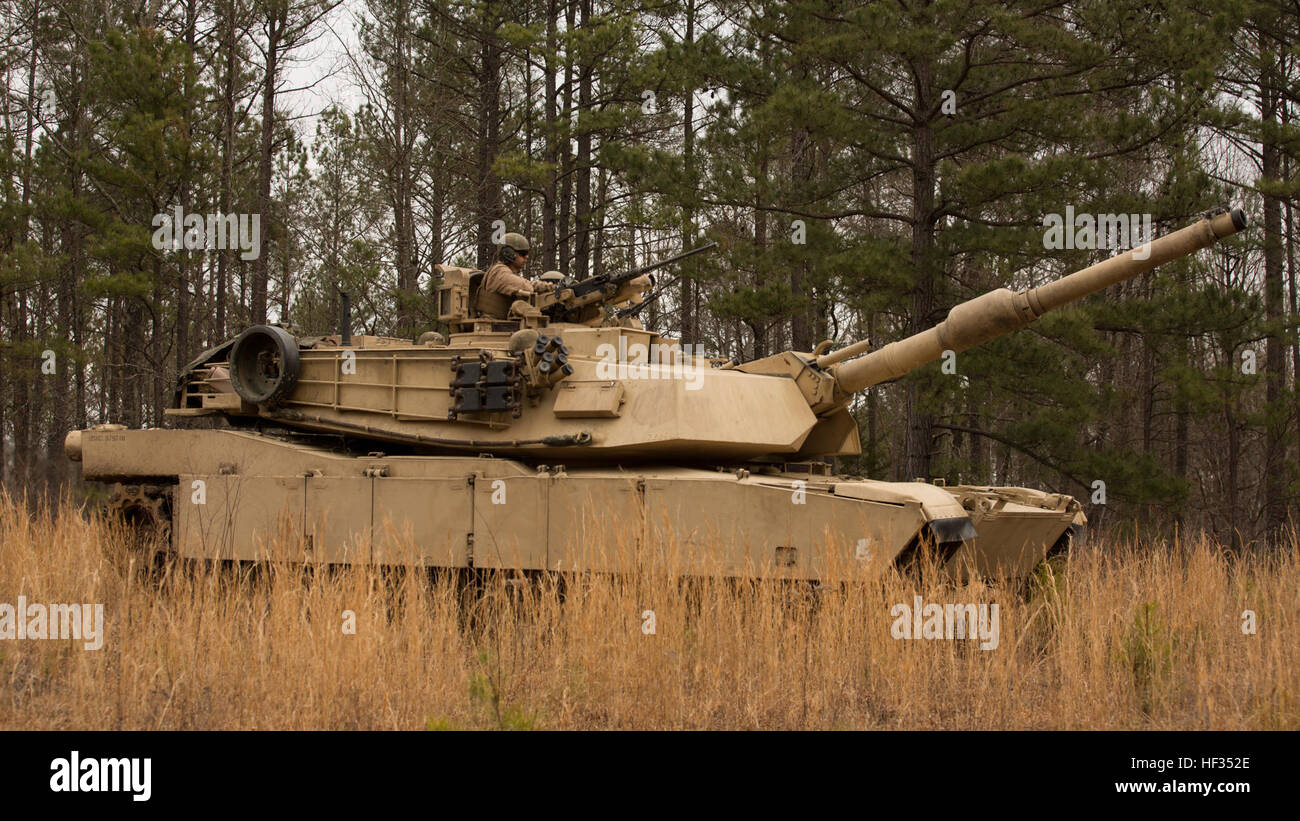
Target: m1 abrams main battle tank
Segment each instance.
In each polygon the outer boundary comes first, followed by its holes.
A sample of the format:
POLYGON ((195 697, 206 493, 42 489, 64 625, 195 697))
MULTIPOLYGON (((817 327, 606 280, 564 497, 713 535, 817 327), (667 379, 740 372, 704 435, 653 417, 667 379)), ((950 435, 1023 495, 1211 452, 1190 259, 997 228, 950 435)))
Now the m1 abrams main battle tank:
POLYGON ((744 363, 710 359, 644 327, 630 315, 652 284, 645 270, 576 281, 510 304, 479 288, 482 272, 443 266, 436 301, 449 335, 427 333, 417 341, 351 334, 345 306, 338 334, 302 338, 277 325, 257 325, 195 359, 181 374, 173 420, 217 417, 222 427, 130 430, 110 424, 68 434, 65 449, 90 481, 117 483, 114 505, 128 518, 159 528, 160 548, 182 558, 364 563, 538 571, 607 571, 670 554, 682 573, 827 581, 884 572, 928 554, 954 574, 1019 578, 1081 536, 1086 519, 1072 496, 1023 488, 875 481, 834 474, 830 458, 860 453, 858 426, 848 407, 854 393, 1025 326, 1044 313, 1209 245, 1246 227, 1243 212, 1209 212, 1195 224, 1052 282, 1018 293, 1002 288, 957 305, 938 326, 870 352, 866 339, 836 350, 790 351, 744 363))

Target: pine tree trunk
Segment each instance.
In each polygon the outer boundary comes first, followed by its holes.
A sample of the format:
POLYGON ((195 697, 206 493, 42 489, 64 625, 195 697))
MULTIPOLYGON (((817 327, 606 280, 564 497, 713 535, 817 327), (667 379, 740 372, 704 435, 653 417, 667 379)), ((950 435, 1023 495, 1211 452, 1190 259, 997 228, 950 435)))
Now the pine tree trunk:
MULTIPOLYGON (((268 20, 268 36, 262 106, 261 139, 259 157, 258 207, 264 239, 272 234, 271 182, 273 173, 275 116, 274 111, 278 65, 280 54, 281 38, 284 33, 285 21, 283 7, 271 11, 268 20)), ((262 251, 253 261, 251 292, 250 319, 253 324, 266 322, 269 280, 266 247, 264 241, 262 251)))
POLYGON ((544 161, 549 169, 542 205, 543 265, 546 270, 558 269, 557 258, 556 231, 559 170, 559 136, 557 132, 557 111, 558 105, 556 80, 558 39, 558 16, 559 12, 557 0, 547 0, 546 26, 544 112, 545 129, 543 137, 544 147, 544 161))
MULTIPOLYGON (((1285 453, 1285 432, 1279 420, 1283 381, 1285 377, 1284 343, 1278 328, 1282 318, 1283 284, 1282 200, 1266 186, 1262 194, 1264 221, 1263 251, 1264 259, 1264 306, 1269 328, 1267 333, 1265 375, 1267 414, 1265 425, 1264 496, 1264 525, 1267 539, 1274 536, 1285 520, 1284 485, 1279 455, 1285 453)), ((1265 127, 1262 132, 1262 175, 1265 185, 1277 184, 1281 177, 1282 148, 1275 143, 1275 134, 1280 104, 1276 60, 1265 34, 1260 32, 1261 60, 1265 68, 1261 81, 1261 119, 1265 127)))
MULTIPOLYGON (((180 372, 190 359, 190 289, 189 278, 190 266, 197 262, 196 257, 186 250, 177 255, 175 350, 176 373, 180 372)), ((185 41, 192 60, 196 58, 197 0, 187 0, 185 8, 185 41)), ((187 166, 182 172, 179 198, 184 214, 190 214, 193 209, 191 180, 194 170, 187 166)), ((187 71, 183 91, 186 102, 191 100, 193 95, 192 81, 187 71)), ((193 143, 193 121, 188 113, 185 122, 187 133, 187 142, 193 143)))
MULTIPOLYGON (((222 109, 221 175, 218 212, 223 219, 232 207, 236 104, 235 95, 235 81, 238 70, 238 57, 235 33, 235 0, 227 0, 223 12, 221 48, 225 59, 221 97, 222 109)), ((217 250, 217 267, 214 294, 214 324, 209 341, 214 345, 225 339, 227 324, 227 294, 231 255, 229 247, 217 250)))
MULTIPOLYGON (((791 335, 791 346, 794 350, 807 352, 813 348, 813 328, 809 319, 812 309, 812 295, 807 283, 810 267, 806 252, 800 261, 791 265, 789 277, 792 302, 791 335)), ((811 136, 806 126, 796 126, 791 145, 791 168, 797 196, 803 197, 807 185, 811 179, 813 170, 811 136)))
MULTIPOLYGON (((572 276, 576 276, 571 254, 572 244, 572 198, 574 162, 570 141, 572 136, 574 119, 573 98, 574 63, 571 52, 566 48, 564 61, 563 108, 565 125, 556 139, 561 153, 561 187, 559 207, 558 246, 558 263, 572 276)), ((576 28, 576 13, 578 0, 566 0, 566 31, 571 34, 576 28)))
MULTIPOLYGON (((1297 284, 1295 245, 1295 228, 1291 201, 1287 200, 1285 204, 1285 228, 1288 289, 1290 296, 1289 314, 1292 325, 1300 321, 1300 307, 1298 303, 1296 290, 1297 284)), ((1291 376, 1292 404, 1291 417, 1300 426, 1300 336, 1296 341, 1292 346, 1292 371, 1291 376)), ((1291 159, 1289 155, 1285 158, 1283 174, 1285 179, 1291 179, 1291 159)), ((1293 524, 1296 520, 1293 504, 1288 504, 1288 518, 1293 524)), ((1290 117, 1283 117, 1286 122, 1290 117)))
MULTIPOLYGON (((767 257, 769 226, 768 213, 764 207, 761 183, 755 188, 754 203, 754 222, 755 226, 754 247, 754 272, 753 287, 757 289, 764 285, 764 262, 767 257)), ((766 317, 754 317, 749 321, 753 335, 753 358, 757 359, 768 355, 768 340, 765 326, 766 317)), ((756 180, 763 181, 767 180, 768 166, 768 158, 765 151, 759 159, 756 180)))
MULTIPOLYGON (((932 323, 936 307, 936 291, 938 275, 935 249, 934 214, 937 183, 936 179, 932 129, 928 120, 934 96, 930 64, 919 62, 914 66, 915 80, 915 120, 912 132, 912 214, 912 267, 916 278, 909 331, 913 334, 926 330, 932 323)), ((905 393, 905 417, 906 431, 902 479, 929 478, 931 470, 931 438, 933 417, 921 408, 921 389, 918 381, 908 381, 905 393)))
POLYGON ((606 215, 604 210, 607 194, 608 174, 606 169, 600 169, 597 173, 596 195, 593 210, 595 215, 594 238, 592 253, 592 267, 593 275, 598 276, 605 272, 604 256, 606 242, 605 225, 606 215))
MULTIPOLYGON (((581 280, 590 275, 592 135, 591 113, 594 67, 589 63, 584 63, 578 67, 578 128, 577 141, 575 209, 576 231, 574 275, 581 280)), ((579 0, 581 16, 579 25, 585 28, 590 24, 592 5, 592 0, 579 0)))
POLYGON ((495 35, 499 20, 489 6, 485 14, 478 82, 478 121, 479 139, 477 149, 477 266, 484 270, 492 263, 494 248, 492 237, 492 222, 502 218, 500 183, 491 169, 499 151, 500 87, 501 58, 499 41, 495 35))
MULTIPOLYGON (((699 336, 695 284, 687 269, 683 268, 679 276, 679 298, 681 319, 680 340, 682 344, 696 344, 699 336)), ((695 173, 695 160, 694 89, 687 88, 684 95, 683 146, 683 165, 687 180, 693 180, 695 173)), ((689 205, 683 210, 682 227, 682 248, 689 248, 695 244, 695 215, 689 205)), ((694 43, 695 0, 688 0, 685 10, 686 22, 684 45, 688 48, 694 43)))
POLYGON ((405 0, 399 0, 396 6, 394 44, 396 64, 390 68, 395 80, 393 106, 394 138, 396 153, 395 189, 393 193, 397 285, 400 298, 401 312, 397 322, 401 334, 409 333, 418 323, 419 315, 416 304, 418 272, 415 260, 411 154, 413 144, 411 103, 409 98, 410 84, 410 54, 409 9, 405 0))

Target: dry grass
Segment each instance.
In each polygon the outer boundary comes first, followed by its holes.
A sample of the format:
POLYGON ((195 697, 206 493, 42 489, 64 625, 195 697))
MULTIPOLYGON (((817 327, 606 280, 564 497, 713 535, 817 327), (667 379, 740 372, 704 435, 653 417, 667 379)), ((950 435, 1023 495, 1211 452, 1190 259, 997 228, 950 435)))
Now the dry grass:
POLYGON ((426 576, 359 569, 317 574, 281 565, 253 575, 227 569, 173 565, 157 576, 141 571, 129 539, 97 518, 70 511, 32 515, 0 495, 0 602, 102 602, 108 632, 103 650, 87 651, 75 641, 0 641, 0 727, 77 729, 422 728, 1135 728, 1300 729, 1300 646, 1295 639, 1300 602, 1300 550, 1237 560, 1204 541, 1172 548, 1090 547, 1024 593, 1008 588, 926 586, 893 577, 810 598, 782 584, 699 580, 684 584, 659 571, 575 580, 561 595, 547 580, 518 597, 496 578, 470 597, 461 585, 431 582, 426 576), (927 602, 998 602, 1001 614, 1000 646, 983 652, 971 641, 909 641, 892 639, 890 607, 919 593, 927 602), (1258 615, 1258 634, 1243 635, 1240 616, 1248 608, 1258 615), (342 634, 342 611, 356 612, 356 635, 342 634), (655 610, 656 634, 643 635, 641 612, 655 610))

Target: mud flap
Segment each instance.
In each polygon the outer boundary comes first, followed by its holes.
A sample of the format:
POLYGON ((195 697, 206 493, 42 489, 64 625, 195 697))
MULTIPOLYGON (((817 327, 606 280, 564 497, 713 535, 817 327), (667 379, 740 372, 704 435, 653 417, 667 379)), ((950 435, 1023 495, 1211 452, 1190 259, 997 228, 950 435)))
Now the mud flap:
POLYGON ((1044 558, 1045 562, 1059 556, 1066 556, 1071 549, 1083 546, 1086 542, 1086 525, 1075 523, 1071 523, 1055 542, 1044 558))
POLYGON ((896 558, 895 565, 901 569, 912 566, 919 562, 923 545, 932 544, 935 552, 934 558, 939 566, 945 566, 966 541, 975 539, 979 534, 968 517, 952 517, 931 520, 921 527, 896 558))

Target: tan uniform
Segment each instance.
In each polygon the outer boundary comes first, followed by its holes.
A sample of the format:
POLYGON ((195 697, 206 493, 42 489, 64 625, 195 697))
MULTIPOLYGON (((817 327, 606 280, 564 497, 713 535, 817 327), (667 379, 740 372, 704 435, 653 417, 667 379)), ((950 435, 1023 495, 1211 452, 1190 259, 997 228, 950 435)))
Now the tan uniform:
POLYGON ((511 299, 523 297, 534 293, 534 287, 530 281, 511 270, 509 266, 499 261, 489 267, 485 273, 481 288, 501 295, 511 299))

